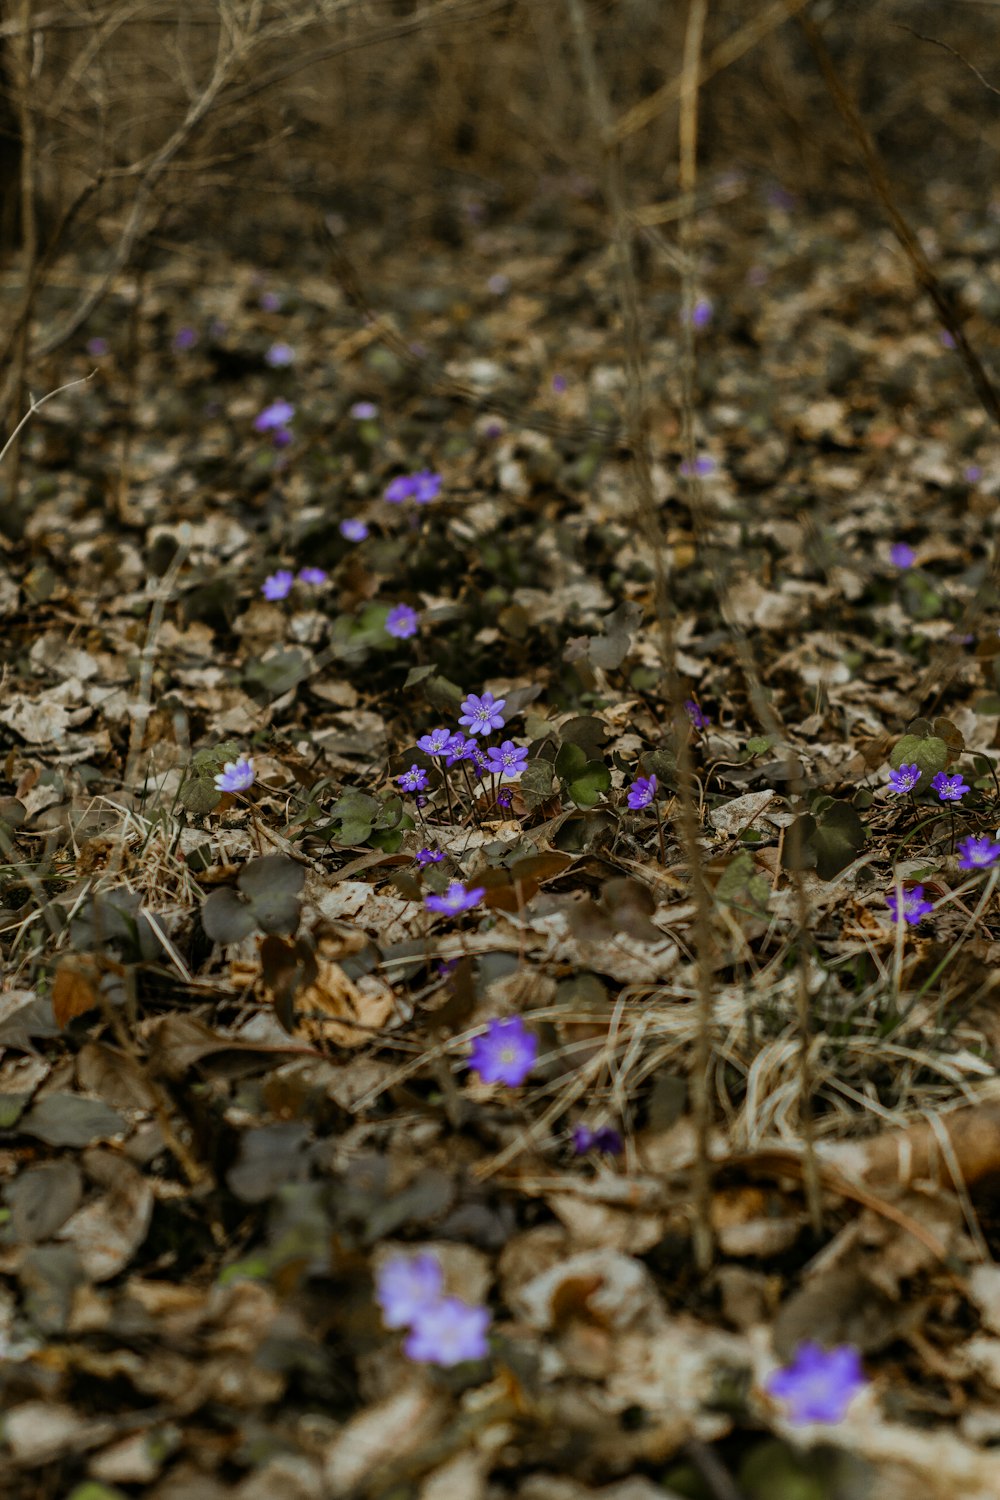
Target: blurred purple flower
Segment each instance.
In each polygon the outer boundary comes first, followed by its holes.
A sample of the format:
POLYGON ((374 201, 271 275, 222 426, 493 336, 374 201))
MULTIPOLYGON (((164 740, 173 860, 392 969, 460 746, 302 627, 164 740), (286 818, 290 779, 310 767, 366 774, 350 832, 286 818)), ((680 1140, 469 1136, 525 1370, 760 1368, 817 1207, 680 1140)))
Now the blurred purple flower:
POLYGON ((473 694, 468 695, 461 705, 463 711, 458 720, 459 724, 468 726, 470 735, 487 735, 493 730, 504 728, 505 721, 501 712, 505 705, 506 699, 495 700, 491 692, 485 692, 481 697, 473 694))
POLYGON ((491 746, 487 752, 487 764, 485 768, 492 774, 505 775, 513 779, 520 778, 527 762, 528 754, 527 748, 517 747, 511 740, 504 740, 499 747, 491 746))
POLYGON ((773 1374, 765 1384, 768 1394, 787 1404, 788 1419, 794 1423, 820 1422, 836 1423, 842 1420, 852 1399, 867 1383, 862 1370, 859 1353, 855 1348, 845 1345, 826 1351, 811 1340, 800 1345, 791 1364, 773 1374))
POLYGON ((442 475, 427 470, 412 475, 412 483, 411 496, 416 503, 421 504, 429 503, 436 499, 440 491, 443 481, 442 475))
POLYGON ((217 789, 222 792, 237 792, 246 790, 253 784, 255 777, 254 763, 252 758, 241 755, 235 762, 226 762, 222 771, 215 776, 214 783, 217 789))
POLYGON ((422 790, 427 787, 428 779, 427 772, 417 764, 412 764, 409 770, 396 777, 396 782, 406 790, 412 792, 422 790))
POLYGON ((294 348, 286 342, 278 341, 271 345, 267 351, 265 357, 266 363, 273 368, 285 368, 294 363, 296 356, 294 348))
POLYGON ((511 284, 510 277, 503 273, 494 273, 489 278, 487 282, 487 286, 490 293, 496 296, 503 296, 509 291, 511 284))
POLYGON ((410 606, 406 604, 399 604, 390 610, 386 618, 385 627, 387 633, 397 639, 406 639, 415 635, 418 630, 418 613, 410 606))
POLYGON ((296 409, 292 404, 282 399, 277 399, 264 408, 255 419, 253 425, 255 430, 260 433, 282 429, 294 418, 296 409))
POLYGON ((299 570, 298 577, 299 582, 308 586, 320 587, 328 581, 328 576, 325 570, 312 566, 307 566, 299 570))
POLYGON ((947 349, 954 349, 956 346, 956 340, 950 331, 946 329, 942 329, 939 333, 939 340, 942 346, 947 349))
POLYGON ((889 774, 889 790, 898 794, 910 793, 920 780, 922 774, 919 766, 914 763, 901 765, 897 770, 891 770, 889 774))
POLYGON ((538 1039, 534 1032, 527 1029, 519 1015, 500 1020, 490 1020, 486 1033, 474 1039, 470 1050, 469 1067, 485 1083, 502 1083, 510 1087, 520 1086, 534 1067, 538 1053, 538 1039))
POLYGON ((354 420, 367 422, 377 420, 379 413, 379 407, 371 401, 358 401, 351 406, 349 413, 354 420))
POLYGON ((376 1278, 375 1300, 382 1310, 383 1322, 387 1328, 409 1327, 420 1313, 439 1302, 443 1291, 444 1280, 441 1265, 435 1256, 429 1252, 421 1252, 411 1256, 398 1254, 384 1262, 376 1278))
POLYGON ((280 569, 266 577, 261 587, 261 591, 266 599, 273 602, 285 599, 290 593, 294 584, 294 575, 289 569, 280 569))
POLYGON ((933 908, 932 903, 924 899, 922 885, 916 885, 903 891, 902 910, 898 898, 898 892, 895 887, 887 893, 886 900, 893 922, 897 923, 902 919, 907 925, 917 925, 933 908))
POLYGON ((445 856, 443 851, 429 848, 421 848, 414 857, 418 865, 423 868, 430 864, 439 863, 443 861, 445 856))
POLYGON ((972 789, 965 783, 961 773, 957 773, 949 777, 942 771, 937 773, 931 782, 932 788, 937 791, 941 801, 958 801, 972 789))
POLYGON ((563 393, 567 390, 568 384, 567 378, 563 375, 558 373, 553 376, 551 381, 552 389, 555 393, 559 394, 563 393))
POLYGON ((366 523, 359 518, 346 518, 339 523, 340 534, 347 540, 353 542, 361 542, 369 536, 369 529, 366 523))
POLYGON ((684 702, 684 708, 693 727, 699 731, 704 731, 709 727, 711 722, 705 714, 695 699, 689 699, 684 702))
POLYGON ((959 861, 959 868, 965 870, 986 868, 994 864, 1000 855, 1000 843, 994 841, 987 835, 976 837, 968 837, 958 843, 959 861))
POLYGON ((905 570, 913 566, 916 554, 912 548, 905 542, 897 542, 892 544, 889 554, 892 565, 900 569, 905 570))
POLYGON ((407 475, 399 475, 392 480, 385 490, 383 497, 387 502, 394 504, 400 504, 413 495, 413 476, 407 475))
POLYGON ((709 454, 699 454, 694 460, 693 465, 689 460, 685 460, 681 463, 679 471, 683 477, 690 477, 694 476, 705 477, 715 472, 717 466, 715 461, 709 454))
POLYGON ((963 477, 968 483, 973 484, 977 483, 982 476, 982 470, 978 465, 970 464, 963 469, 963 477))
POLYGON ((196 329, 189 325, 185 325, 178 329, 173 339, 172 344, 173 349, 178 352, 185 352, 193 348, 199 342, 199 335, 196 329))
POLYGON ((109 343, 107 339, 96 335, 88 340, 86 346, 86 352, 92 357, 97 358, 107 354, 109 351, 109 343))
POLYGON ((432 893, 425 897, 425 905, 428 910, 449 915, 459 915, 477 905, 485 893, 485 888, 479 887, 468 889, 458 880, 452 880, 443 895, 432 893))
POLYGON ((653 774, 648 778, 636 777, 628 791, 627 802, 630 809, 639 810, 649 806, 654 800, 657 787, 657 777, 653 774))
POLYGON ((624 1144, 620 1133, 612 1127, 605 1125, 593 1130, 581 1123, 574 1128, 573 1137, 573 1147, 575 1154, 582 1155, 592 1150, 609 1155, 618 1155, 622 1152, 624 1144))
POLYGON ((490 1352, 486 1335, 490 1322, 490 1312, 484 1307, 470 1305, 457 1298, 443 1298, 419 1311, 403 1344, 403 1351, 411 1360, 449 1368, 466 1361, 484 1359, 490 1352))
POLYGON ((261 309, 267 312, 276 312, 280 310, 282 306, 282 298, 280 294, 274 291, 265 291, 260 296, 259 301, 259 305, 261 309))
POLYGON ((711 300, 706 297, 699 297, 695 302, 691 310, 690 319, 692 326, 698 329, 706 327, 712 320, 714 310, 711 300))

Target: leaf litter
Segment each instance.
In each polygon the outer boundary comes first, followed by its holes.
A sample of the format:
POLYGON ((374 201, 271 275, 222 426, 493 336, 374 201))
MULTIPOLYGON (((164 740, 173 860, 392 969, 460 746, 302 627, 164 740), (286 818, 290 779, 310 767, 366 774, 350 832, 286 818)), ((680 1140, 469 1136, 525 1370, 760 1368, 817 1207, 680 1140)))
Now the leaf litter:
MULTIPOLYGON (((416 286, 398 246, 371 256, 371 293, 453 376, 557 412, 550 428, 440 400, 378 339, 353 343, 357 312, 327 279, 287 280, 279 330, 295 359, 259 356, 258 267, 234 261, 223 276, 166 260, 139 334, 150 357, 165 353, 154 305, 203 330, 225 303, 229 329, 179 382, 172 416, 142 374, 127 509, 114 516, 91 496, 116 481, 115 445, 94 441, 66 468, 63 443, 83 426, 105 435, 132 376, 116 355, 100 382, 51 401, 25 444, 26 508, 5 522, 0 918, 6 972, 0 1007, 0 1368, 10 1495, 149 1496, 599 1496, 706 1495, 705 1451, 751 1496, 1000 1494, 1000 1320, 989 1185, 1000 1165, 993 968, 1000 940, 992 860, 963 869, 959 841, 998 827, 996 601, 964 628, 987 562, 982 531, 1000 483, 996 444, 879 233, 853 215, 834 284, 812 250, 815 223, 781 209, 749 210, 738 239, 710 207, 702 231, 718 239, 700 435, 710 531, 695 547, 673 417, 655 432, 654 486, 664 526, 686 708, 661 692, 651 550, 631 525, 626 465, 591 433, 620 414, 621 354, 605 322, 601 245, 559 274, 576 340, 554 373, 526 329, 543 329, 559 241, 525 261, 517 225, 490 241, 533 293, 450 320, 467 269, 455 252, 429 245, 416 286), (709 973, 713 1270, 702 1276, 691 1258, 698 963, 709 973), (803 1424, 773 1391, 825 1376, 795 1358, 809 1340, 860 1354, 864 1381, 838 1420, 803 1424), (441 1264, 442 1290, 411 1346, 381 1319, 374 1292, 387 1257, 422 1254, 441 1264), (676 717, 685 715, 712 926, 705 949, 677 832, 676 717), (745 635, 787 742, 758 717, 729 629, 745 635), (473 1311, 489 1310, 486 1352, 450 1365, 444 1352, 473 1311), (921 677, 957 641, 960 656, 928 719, 917 718, 921 677), (797 1006, 806 988, 812 1097, 804 1107, 797 1006), (918 921, 892 922, 892 890, 922 892, 918 921), (970 792, 950 807, 929 784, 961 771, 970 792), (701 545, 725 559, 725 622, 701 545), (822 1231, 809 1223, 808 1172, 822 1187, 822 1231), (921 778, 896 794, 888 775, 906 765, 921 778), (463 746, 420 748, 444 724, 463 746), (766 298, 746 280, 747 265, 767 270, 766 298), (756 349, 752 379, 733 334, 756 349)), ((648 343, 650 374, 671 388, 680 337, 659 327, 648 343)), ((954 243, 997 231, 976 207, 953 208, 954 243)))

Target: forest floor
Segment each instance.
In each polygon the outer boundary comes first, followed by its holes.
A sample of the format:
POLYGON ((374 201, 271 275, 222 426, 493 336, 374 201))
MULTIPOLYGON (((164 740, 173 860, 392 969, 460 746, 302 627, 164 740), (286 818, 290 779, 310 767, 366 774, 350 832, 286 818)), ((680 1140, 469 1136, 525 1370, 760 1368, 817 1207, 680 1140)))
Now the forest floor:
MULTIPOLYGON (((656 230, 637 241, 653 475, 677 673, 666 691, 653 535, 639 518, 624 425, 626 375, 613 255, 587 185, 558 183, 512 222, 472 196, 453 205, 451 242, 330 227, 330 246, 304 245, 279 268, 176 248, 118 288, 49 370, 52 387, 96 373, 50 399, 25 428, 17 496, 0 513, 0 931, 5 975, 0 1007, 0 1452, 8 1500, 335 1500, 664 1500, 909 1500, 1000 1496, 1000 1226, 990 1189, 1000 1171, 998 1058, 1000 602, 993 586, 1000 445, 891 234, 848 208, 822 211, 753 179, 721 179, 699 225, 694 466, 682 446, 683 311, 668 246, 656 230), (440 750, 489 699, 476 762, 440 750), (689 764, 701 879, 691 880, 679 803, 689 764)), ((998 365, 1000 213, 942 187, 922 241, 988 369, 998 365)), ((70 304, 95 270, 83 262, 52 295, 70 304)))

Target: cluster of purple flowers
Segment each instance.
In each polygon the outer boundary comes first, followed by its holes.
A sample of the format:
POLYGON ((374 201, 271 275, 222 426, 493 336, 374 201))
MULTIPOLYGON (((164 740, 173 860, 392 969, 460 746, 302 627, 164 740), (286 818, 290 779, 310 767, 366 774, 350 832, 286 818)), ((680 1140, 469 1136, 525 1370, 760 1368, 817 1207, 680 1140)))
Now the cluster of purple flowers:
POLYGON ((399 475, 390 482, 384 493, 384 499, 391 504, 400 504, 407 500, 411 500, 418 504, 428 504, 437 498, 443 482, 442 475, 427 470, 408 475, 399 475))
POLYGON ((284 399, 277 399, 264 408, 254 420, 254 428, 259 434, 270 433, 273 444, 277 447, 284 447, 293 440, 289 424, 295 416, 296 407, 284 399))
MULTIPOLYGON (((288 569, 280 569, 266 577, 260 590, 268 601, 276 602, 285 599, 290 594, 297 577, 288 569)), ((297 581, 307 586, 320 587, 326 583, 328 575, 324 570, 317 567, 308 566, 298 570, 297 581)))
POLYGON ((412 1256, 396 1255, 385 1262, 377 1275, 375 1299, 382 1311, 383 1324, 390 1329, 407 1328, 402 1350, 411 1360, 449 1368, 466 1361, 482 1359, 488 1356, 487 1331, 491 1320, 488 1308, 469 1304, 458 1298, 445 1296, 443 1271, 437 1257, 424 1250, 412 1256))
POLYGON ((433 757, 442 759, 445 766, 449 767, 460 761, 470 761, 482 772, 518 780, 527 763, 528 751, 507 738, 498 746, 482 747, 477 741, 477 736, 485 737, 493 731, 504 728, 505 721, 502 711, 506 704, 506 699, 496 699, 490 692, 481 695, 469 694, 463 701, 458 722, 468 730, 468 735, 441 726, 418 738, 417 747, 433 757))

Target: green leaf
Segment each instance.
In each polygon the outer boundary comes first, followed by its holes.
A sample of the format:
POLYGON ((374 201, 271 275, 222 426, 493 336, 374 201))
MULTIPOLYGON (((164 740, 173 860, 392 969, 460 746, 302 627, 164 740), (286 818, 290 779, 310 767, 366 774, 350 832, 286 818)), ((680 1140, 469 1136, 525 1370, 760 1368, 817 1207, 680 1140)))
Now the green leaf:
POLYGON ((770 749, 772 744, 772 737, 767 735, 751 737, 747 742, 746 747, 746 751, 749 756, 756 756, 764 753, 770 749))
POLYGON ((575 776, 582 772, 588 761, 587 753, 579 746, 573 743, 563 743, 558 751, 555 762, 555 772, 563 782, 568 782, 575 776))
POLYGON ((864 845, 865 829, 856 811, 848 803, 836 803, 821 818, 811 841, 816 857, 816 870, 823 880, 831 880, 854 860, 864 845))
POLYGON ((278 698, 296 686, 307 674, 308 669, 305 656, 297 650, 281 648, 268 658, 251 660, 243 672, 244 681, 249 691, 260 697, 278 698))
POLYGON ((589 761, 580 774, 574 776, 568 784, 568 794, 578 806, 583 808, 590 807, 597 803, 602 795, 607 793, 611 786, 611 773, 602 761, 589 761))
POLYGON ((716 899, 723 904, 762 916, 766 915, 770 893, 770 885, 766 877, 758 872, 751 854, 743 850, 730 861, 715 888, 716 899))
POLYGON ((364 843, 369 839, 374 823, 380 812, 380 804, 374 796, 354 790, 346 792, 334 805, 330 815, 334 823, 340 826, 333 836, 337 843, 350 847, 364 843))
POLYGON ((925 781, 946 768, 950 758, 949 747, 945 740, 935 735, 920 735, 909 733, 899 739, 890 756, 890 765, 895 771, 905 764, 917 764, 925 781))

